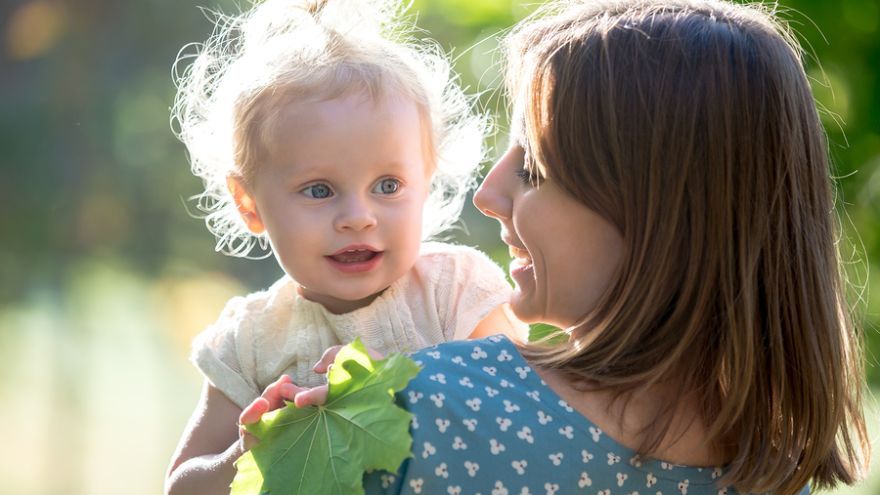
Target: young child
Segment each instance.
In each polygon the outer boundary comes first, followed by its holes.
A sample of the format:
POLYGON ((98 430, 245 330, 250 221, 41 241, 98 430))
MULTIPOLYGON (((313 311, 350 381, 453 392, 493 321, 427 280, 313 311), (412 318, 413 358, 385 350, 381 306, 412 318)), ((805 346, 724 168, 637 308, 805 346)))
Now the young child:
POLYGON ((500 268, 473 248, 421 241, 455 222, 481 159, 484 121, 474 115, 439 51, 405 39, 395 20, 399 6, 393 1, 334 0, 312 3, 301 0, 266 0, 239 17, 219 20, 218 29, 184 75, 174 110, 195 174, 204 180, 203 202, 209 227, 218 237, 218 248, 240 257, 249 254, 257 241, 268 244, 286 274, 267 290, 231 300, 217 321, 195 339, 192 360, 206 377, 203 394, 172 460, 166 490, 183 493, 226 491, 235 471, 231 463, 240 453, 237 423, 239 412, 281 375, 302 386, 318 386, 322 378, 311 370, 326 348, 360 337, 366 345, 383 353, 412 350, 489 331, 516 334, 520 327, 503 309, 511 291, 500 268))

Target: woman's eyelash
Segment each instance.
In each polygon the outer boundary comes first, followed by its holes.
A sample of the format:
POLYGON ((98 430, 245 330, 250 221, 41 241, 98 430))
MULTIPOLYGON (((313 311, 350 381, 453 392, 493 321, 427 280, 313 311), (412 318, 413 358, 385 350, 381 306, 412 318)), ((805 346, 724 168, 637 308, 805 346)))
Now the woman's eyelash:
POLYGON ((518 170, 517 169, 516 174, 521 180, 524 184, 534 186, 538 185, 540 181, 540 177, 529 170, 525 168, 522 169, 518 170))

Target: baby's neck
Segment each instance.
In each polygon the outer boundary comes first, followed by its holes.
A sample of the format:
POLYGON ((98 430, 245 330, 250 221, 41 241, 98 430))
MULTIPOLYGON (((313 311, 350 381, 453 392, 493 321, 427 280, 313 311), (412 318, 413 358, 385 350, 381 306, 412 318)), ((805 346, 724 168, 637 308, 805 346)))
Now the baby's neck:
POLYGON ((330 313, 337 314, 342 314, 351 312, 369 305, 384 292, 387 288, 381 291, 359 300, 351 300, 341 299, 325 294, 312 291, 307 288, 297 284, 297 292, 301 297, 320 304, 326 308, 330 313))

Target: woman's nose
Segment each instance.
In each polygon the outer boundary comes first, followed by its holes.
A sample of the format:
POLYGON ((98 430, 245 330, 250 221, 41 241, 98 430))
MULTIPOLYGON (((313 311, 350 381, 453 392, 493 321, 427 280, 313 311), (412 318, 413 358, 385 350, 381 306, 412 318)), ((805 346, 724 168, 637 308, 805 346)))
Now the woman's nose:
POLYGON ((334 221, 334 226, 337 231, 358 231, 377 226, 377 218, 373 210, 367 201, 363 198, 353 196, 348 198, 342 203, 342 207, 338 213, 334 221))
MULTIPOLYGON (((501 220, 510 218, 512 205, 512 201, 509 192, 509 181, 505 180, 505 170, 509 168, 507 162, 511 160, 510 153, 506 153, 490 170, 474 195, 473 203, 484 215, 501 220)), ((507 175, 516 178, 511 170, 507 175)))

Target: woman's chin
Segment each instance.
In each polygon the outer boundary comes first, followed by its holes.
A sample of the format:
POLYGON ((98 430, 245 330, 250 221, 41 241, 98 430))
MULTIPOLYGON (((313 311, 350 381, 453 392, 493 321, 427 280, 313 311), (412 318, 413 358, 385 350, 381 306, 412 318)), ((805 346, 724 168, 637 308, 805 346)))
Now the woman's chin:
POLYGON ((528 324, 540 323, 541 313, 533 303, 533 298, 528 294, 523 291, 521 287, 517 284, 515 287, 510 299, 510 308, 514 315, 521 321, 528 324))

